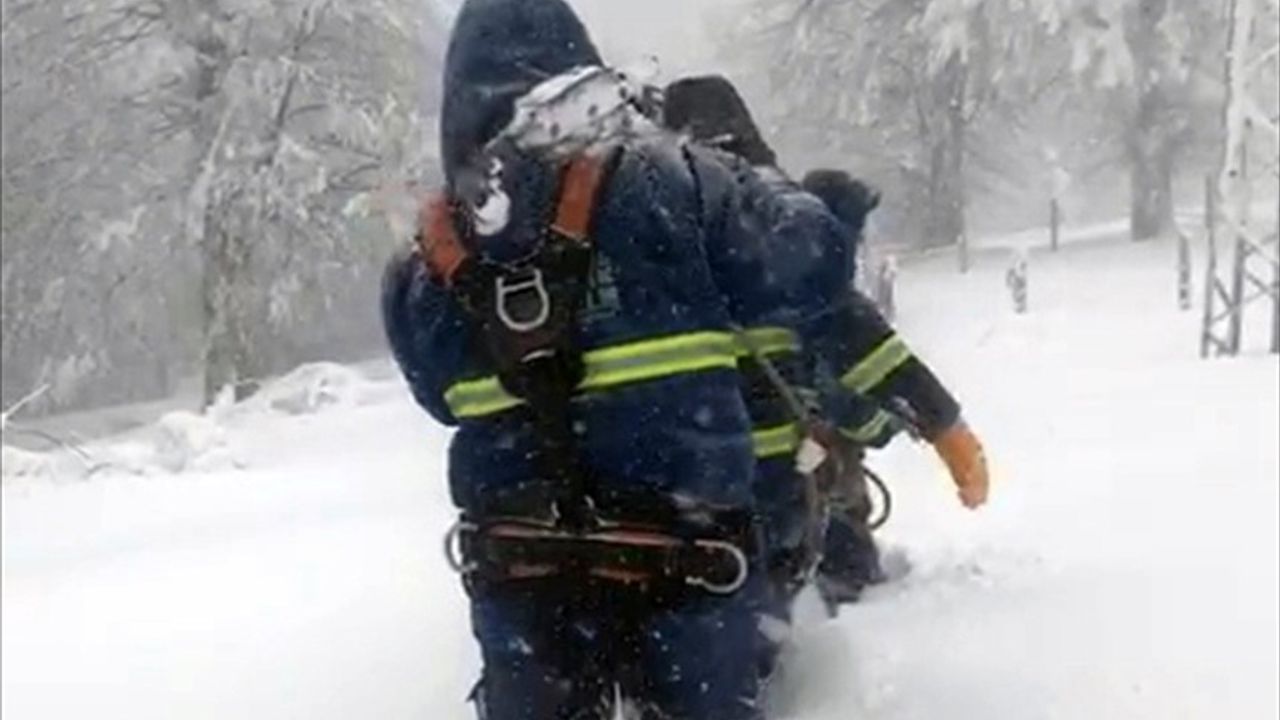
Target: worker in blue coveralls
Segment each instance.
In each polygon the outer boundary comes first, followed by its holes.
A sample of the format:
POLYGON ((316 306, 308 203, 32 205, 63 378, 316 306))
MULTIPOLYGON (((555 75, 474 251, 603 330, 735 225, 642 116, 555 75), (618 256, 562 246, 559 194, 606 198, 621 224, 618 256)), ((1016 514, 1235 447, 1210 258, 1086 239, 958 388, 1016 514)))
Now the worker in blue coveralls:
MULTIPOLYGON (((959 404, 923 362, 904 348, 863 297, 851 289, 846 307, 864 320, 828 326, 836 332, 857 326, 863 332, 867 322, 880 328, 881 343, 860 359, 863 363, 887 360, 882 377, 858 379, 860 363, 847 373, 842 369, 805 378, 784 372, 782 378, 763 378, 751 368, 756 358, 744 359, 744 376, 757 379, 747 387, 748 408, 757 429, 757 492, 765 525, 772 590, 766 615, 785 624, 789 619, 791 602, 813 569, 818 590, 833 612, 839 605, 856 601, 865 587, 883 580, 884 574, 868 522, 871 509, 862 470, 862 449, 882 447, 911 424, 943 453, 952 451, 957 439, 969 435, 961 419, 959 404), (791 415, 780 398, 789 388, 778 388, 779 380, 800 385, 826 386, 816 412, 839 430, 829 440, 831 454, 838 455, 835 498, 829 498, 818 539, 810 531, 815 519, 796 476, 794 436, 784 432, 791 415)), ((776 155, 764 139, 737 90, 721 75, 684 78, 669 85, 661 94, 663 125, 730 155, 727 164, 751 166, 752 172, 783 192, 807 191, 818 197, 845 228, 841 236, 824 236, 846 247, 847 279, 852 286, 856 253, 869 214, 877 207, 880 198, 871 188, 840 170, 814 170, 797 187, 778 167, 776 155)), ((836 334, 822 342, 861 344, 861 340, 836 334)), ((786 359, 763 359, 781 370, 793 367, 786 359)), ((773 657, 767 644, 762 664, 771 670, 773 657)), ((766 626, 766 632, 785 633, 785 628, 766 626)))
MULTIPOLYGON (((755 446, 740 383, 739 361, 759 338, 792 338, 831 365, 856 366, 859 346, 819 342, 833 323, 856 322, 847 334, 865 345, 881 330, 873 318, 831 313, 845 292, 839 220, 805 211, 803 227, 786 223, 788 199, 646 121, 629 80, 604 66, 581 23, 562 0, 468 0, 460 10, 447 52, 441 138, 447 188, 424 206, 415 248, 391 261, 383 286, 383 316, 392 350, 417 401, 438 421, 457 428, 450 448, 449 484, 461 516, 448 541, 472 602, 472 623, 485 666, 474 696, 481 717, 492 719, 612 718, 620 697, 651 720, 761 720, 755 615, 767 586, 754 487, 755 446)), ((961 491, 985 498, 985 471, 975 450, 961 491)))

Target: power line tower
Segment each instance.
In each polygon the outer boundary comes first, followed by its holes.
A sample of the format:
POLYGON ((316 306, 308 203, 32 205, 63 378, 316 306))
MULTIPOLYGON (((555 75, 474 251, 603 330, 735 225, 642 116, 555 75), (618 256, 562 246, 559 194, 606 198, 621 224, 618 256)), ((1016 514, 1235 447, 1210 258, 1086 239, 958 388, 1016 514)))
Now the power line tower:
POLYGON ((1208 255, 1205 308, 1201 337, 1201 356, 1238 354, 1242 347, 1247 307, 1268 303, 1272 314, 1271 351, 1280 354, 1280 198, 1275 195, 1280 184, 1280 34, 1280 0, 1228 0, 1229 33, 1225 66, 1227 95, 1224 105, 1225 144, 1219 176, 1210 182, 1207 205, 1208 255), (1227 266, 1220 255, 1220 244, 1234 251, 1227 266), (1262 215, 1255 218, 1255 202, 1266 203, 1262 215))

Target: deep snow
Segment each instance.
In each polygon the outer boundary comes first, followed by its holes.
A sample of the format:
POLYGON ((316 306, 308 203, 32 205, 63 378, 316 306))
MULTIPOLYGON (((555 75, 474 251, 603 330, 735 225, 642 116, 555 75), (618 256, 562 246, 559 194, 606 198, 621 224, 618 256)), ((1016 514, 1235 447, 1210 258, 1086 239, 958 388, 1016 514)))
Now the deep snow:
MULTIPOLYGON (((896 491, 896 515, 882 537, 913 569, 831 624, 807 606, 786 685, 777 693, 780 715, 798 720, 981 718, 988 720, 1108 718, 1275 718, 1277 701, 1278 505, 1280 383, 1274 356, 1206 362, 1196 358, 1198 311, 1176 311, 1172 246, 1096 243, 1031 256, 1031 314, 1014 316, 1003 283, 1005 254, 987 251, 963 277, 949 255, 903 265, 899 296, 902 331, 964 398, 968 417, 986 440, 997 473, 993 504, 979 514, 964 512, 928 449, 903 440, 873 461, 896 491)), ((446 432, 430 424, 394 381, 341 390, 313 413, 292 414, 264 402, 220 417, 217 442, 191 445, 221 457, 174 474, 101 472, 90 481, 54 482, 7 478, 4 489, 3 714, 7 720, 191 718, 468 718, 465 696, 477 672, 463 594, 441 559, 440 537, 452 518, 442 479, 446 432)))

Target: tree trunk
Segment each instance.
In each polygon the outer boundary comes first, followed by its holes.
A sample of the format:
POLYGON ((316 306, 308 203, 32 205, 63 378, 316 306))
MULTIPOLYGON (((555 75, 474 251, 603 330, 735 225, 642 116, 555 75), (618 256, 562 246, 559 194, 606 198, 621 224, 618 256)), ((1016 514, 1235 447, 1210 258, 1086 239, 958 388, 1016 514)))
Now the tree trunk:
POLYGON ((233 216, 242 202, 238 192, 232 191, 226 195, 216 197, 210 202, 206 218, 203 251, 204 267, 202 293, 205 321, 204 367, 205 371, 204 393, 206 406, 212 404, 226 388, 231 387, 235 401, 244 399, 250 390, 246 374, 250 357, 248 336, 241 307, 247 289, 243 285, 248 258, 242 223, 236 222, 233 216))
POLYGON ((939 133, 934 136, 930 153, 928 208, 925 232, 925 246, 930 247, 942 247, 962 244, 965 236, 965 218, 966 196, 964 165, 965 142, 967 133, 967 120, 965 116, 965 69, 958 57, 953 57, 935 81, 935 97, 942 121, 939 133))
POLYGON ((1174 224, 1173 191, 1173 148, 1163 123, 1168 107, 1159 88, 1152 88, 1140 99, 1138 116, 1130 144, 1131 232, 1133 239, 1139 241, 1160 237, 1172 231, 1174 224))
POLYGON ((231 67, 233 52, 224 39, 227 19, 219 0, 188 0, 175 3, 174 32, 195 52, 196 69, 192 79, 192 94, 196 110, 190 190, 187 202, 187 235, 196 247, 200 261, 202 318, 200 360, 204 375, 204 406, 212 405, 226 386, 238 387, 241 351, 236 338, 243 335, 228 305, 233 300, 238 264, 235 260, 234 231, 227 225, 229 206, 228 188, 219 187, 222 181, 219 164, 230 118, 222 91, 223 83, 231 67))
POLYGON ((937 141, 931 151, 928 203, 924 241, 926 247, 944 247, 957 245, 964 233, 962 164, 949 141, 937 141))
MULTIPOLYGON (((290 72, 256 145, 260 154, 251 161, 220 173, 215 161, 224 140, 226 115, 210 140, 206 180, 203 249, 205 328, 205 404, 212 403, 226 387, 231 386, 238 402, 254 392, 263 373, 261 357, 255 353, 251 333, 255 328, 260 296, 253 284, 256 273, 251 272, 251 238, 260 238, 265 230, 263 209, 269 206, 266 183, 282 146, 285 126, 299 77, 297 62, 306 41, 315 33, 316 19, 308 8, 303 10, 288 57, 290 72)), ((226 45, 215 44, 223 65, 215 66, 221 75, 210 72, 207 77, 220 81, 230 67, 226 45)), ((216 7, 217 0, 202 0, 216 7)))
POLYGON ((1172 108, 1162 75, 1164 71, 1159 27, 1167 12, 1169 0, 1139 0, 1126 22, 1126 39, 1134 61, 1136 103, 1128 140, 1130 167, 1131 236, 1137 242, 1168 234, 1174 227, 1173 194, 1174 146, 1170 124, 1172 108))

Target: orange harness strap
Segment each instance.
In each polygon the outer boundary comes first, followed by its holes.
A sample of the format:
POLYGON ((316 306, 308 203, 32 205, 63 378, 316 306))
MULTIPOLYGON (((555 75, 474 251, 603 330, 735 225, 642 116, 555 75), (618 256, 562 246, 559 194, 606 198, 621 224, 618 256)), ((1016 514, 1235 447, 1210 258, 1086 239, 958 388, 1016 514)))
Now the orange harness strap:
MULTIPOLYGON (((419 212, 416 240, 420 253, 432 276, 448 287, 452 287, 455 275, 469 255, 459 238, 453 220, 454 207, 446 193, 435 192, 426 198, 419 212)), ((565 170, 558 200, 556 215, 551 227, 558 234, 580 244, 589 243, 589 231, 597 194, 605 174, 605 165, 599 158, 581 157, 572 161, 565 170)))
POLYGON ((598 191, 605 173, 605 166, 601 159, 586 157, 573 160, 568 167, 563 178, 556 216, 552 229, 561 235, 581 244, 589 242, 589 231, 598 191))
POLYGON ((458 238, 453 222, 452 206, 447 196, 441 192, 433 192, 426 198, 419 212, 418 223, 419 230, 415 238, 422 258, 431 276, 439 280, 447 287, 451 287, 454 275, 466 259, 468 254, 458 238))

